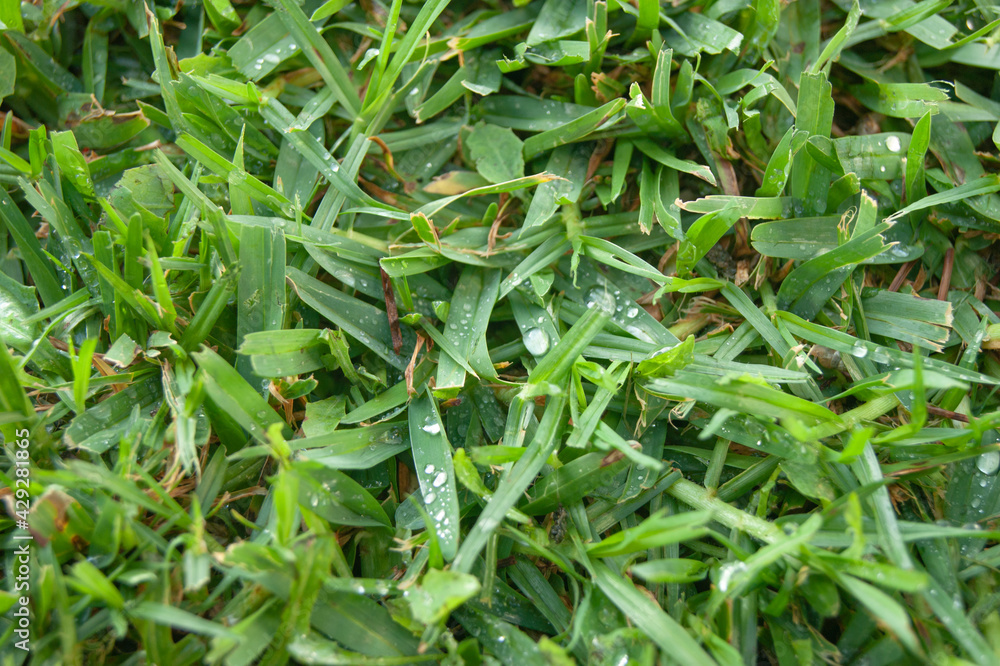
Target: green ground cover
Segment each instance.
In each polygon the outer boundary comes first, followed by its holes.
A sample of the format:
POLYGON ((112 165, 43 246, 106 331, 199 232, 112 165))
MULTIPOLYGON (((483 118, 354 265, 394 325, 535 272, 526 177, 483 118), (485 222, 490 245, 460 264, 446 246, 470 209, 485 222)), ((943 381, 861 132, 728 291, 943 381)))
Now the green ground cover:
POLYGON ((23 2, 0 0, 0 481, 2 558, 0 664, 444 664, 449 665, 1000 664, 1000 449, 999 445, 1000 7, 984 0, 799 0, 633 0, 348 0, 23 2))

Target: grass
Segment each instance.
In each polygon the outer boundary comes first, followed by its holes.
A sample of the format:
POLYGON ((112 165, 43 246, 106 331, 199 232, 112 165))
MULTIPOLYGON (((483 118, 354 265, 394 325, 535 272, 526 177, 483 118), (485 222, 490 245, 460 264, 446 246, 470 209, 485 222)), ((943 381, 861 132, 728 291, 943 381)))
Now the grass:
POLYGON ((1000 10, 979 0, 623 3, 618 0, 366 2, 34 3, 0 0, 0 432, 4 441, 0 664, 509 664, 994 664, 1000 661, 1000 468, 998 234, 1000 230, 1000 10), (29 590, 19 586, 17 548, 28 543, 29 590), (15 633, 25 593, 31 632, 15 633))

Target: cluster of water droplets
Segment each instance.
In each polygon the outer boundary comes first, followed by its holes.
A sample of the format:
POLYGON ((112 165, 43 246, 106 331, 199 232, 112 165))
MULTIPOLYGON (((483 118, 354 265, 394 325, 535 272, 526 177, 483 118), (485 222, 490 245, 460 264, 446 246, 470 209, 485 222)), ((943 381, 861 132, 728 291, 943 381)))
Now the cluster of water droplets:
POLYGON ((853 346, 849 353, 856 358, 864 358, 869 357, 874 363, 887 364, 890 362, 890 357, 887 351, 880 348, 870 349, 864 342, 859 340, 853 346))
POLYGON ((610 292, 606 287, 597 286, 588 291, 584 302, 588 308, 598 307, 611 316, 614 322, 631 335, 642 341, 655 344, 655 340, 639 325, 639 317, 642 311, 635 302, 622 297, 620 290, 616 289, 610 292))
MULTIPOLYGON (((450 539, 453 534, 451 522, 447 514, 447 509, 454 489, 452 485, 448 483, 448 474, 446 470, 437 468, 434 464, 430 463, 423 466, 420 485, 423 493, 423 502, 428 513, 434 522, 435 531, 440 539, 450 539)), ((441 425, 433 416, 429 416, 421 428, 426 433, 436 436, 441 434, 441 425)))
MULTIPOLYGON (((266 64, 271 68, 279 64, 283 59, 284 47, 279 45, 272 50, 263 54, 254 61, 254 71, 261 72, 266 64)), ((294 53, 298 48, 297 44, 291 42, 287 47, 290 54, 294 53)))
MULTIPOLYGON (((981 454, 976 459, 976 467, 979 473, 975 475, 978 479, 979 488, 986 489, 996 482, 994 478, 1000 470, 1000 450, 993 448, 981 454)), ((977 510, 979 514, 984 514, 987 508, 983 505, 983 500, 993 495, 991 489, 980 491, 973 488, 973 495, 970 504, 971 508, 977 510)), ((1000 435, 996 431, 992 431, 984 436, 982 444, 988 446, 991 442, 995 448, 1000 441, 1000 435)))
POLYGON ((585 304, 588 309, 597 308, 611 316, 615 311, 616 301, 615 295, 603 287, 598 286, 590 289, 587 293, 585 299, 585 304))
POLYGON ((323 149, 322 158, 328 168, 333 172, 339 171, 339 165, 336 161, 331 153, 323 149))
POLYGON ((451 312, 449 312, 448 319, 449 319, 448 326, 449 330, 457 331, 460 329, 463 331, 468 331, 473 309, 472 305, 467 301, 462 304, 462 306, 457 321, 452 321, 453 317, 451 312))
POLYGON ((351 590, 359 595, 368 596, 378 596, 383 597, 388 595, 394 590, 387 584, 378 580, 368 580, 370 579, 360 580, 356 579, 357 585, 351 590))

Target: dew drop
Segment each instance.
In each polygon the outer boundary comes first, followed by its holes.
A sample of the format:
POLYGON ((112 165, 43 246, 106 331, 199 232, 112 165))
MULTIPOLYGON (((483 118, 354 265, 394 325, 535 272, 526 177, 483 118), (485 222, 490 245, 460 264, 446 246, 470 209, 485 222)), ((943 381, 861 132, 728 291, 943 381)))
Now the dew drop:
POLYGON ((886 140, 886 146, 889 150, 893 152, 897 152, 900 150, 901 146, 899 138, 895 136, 889 136, 886 140))
POLYGON ((431 504, 436 499, 436 495, 432 492, 431 492, 424 496, 424 500, 425 504, 431 504))
POLYGON ((427 464, 424 469, 424 473, 428 475, 434 474, 436 467, 432 464, 427 464))
POLYGON ((435 477, 432 483, 432 485, 436 488, 440 487, 445 483, 447 479, 447 475, 445 471, 440 471, 435 477))
POLYGON ((440 425, 435 422, 424 426, 422 428, 423 431, 430 434, 435 435, 440 433, 440 425))
POLYGON ((609 314, 613 313, 616 303, 614 296, 602 287, 594 287, 587 293, 586 304, 588 308, 597 307, 609 314))
POLYGON ((639 327, 631 324, 624 327, 626 332, 643 341, 648 343, 655 344, 655 340, 647 333, 639 327))
POLYGON ((746 570, 747 568, 746 564, 742 562, 732 562, 724 565, 720 568, 720 573, 718 585, 720 591, 726 592, 734 576, 746 570))
POLYGON ((986 475, 995 475, 1000 467, 1000 451, 993 450, 982 454, 977 459, 977 467, 979 471, 986 475))
POLYGON ((523 340, 525 346, 529 353, 535 356, 539 356, 544 354, 548 351, 550 342, 548 334, 544 330, 537 328, 531 328, 524 333, 523 340))

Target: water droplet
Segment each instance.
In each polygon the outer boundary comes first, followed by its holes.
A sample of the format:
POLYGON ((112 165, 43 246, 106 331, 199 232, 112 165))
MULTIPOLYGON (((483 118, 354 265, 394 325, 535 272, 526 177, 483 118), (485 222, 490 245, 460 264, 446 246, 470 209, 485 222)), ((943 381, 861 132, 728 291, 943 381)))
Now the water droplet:
POLYGON ((439 434, 441 429, 438 423, 434 422, 424 426, 422 428, 423 431, 433 435, 439 434))
POLYGON ((436 495, 432 492, 431 492, 424 496, 424 500, 425 504, 431 504, 436 499, 436 495))
POLYGON ((636 317, 638 314, 638 308, 634 307, 631 307, 626 313, 627 317, 632 318, 636 317))
POLYGON ((890 357, 888 353, 883 349, 877 349, 873 352, 871 360, 876 363, 887 364, 890 362, 890 357))
POLYGON ((900 150, 901 146, 899 138, 895 136, 889 136, 886 140, 886 146, 889 150, 893 152, 897 152, 900 150))
POLYGON ((432 485, 436 488, 440 487, 445 483, 447 479, 447 475, 445 471, 440 471, 435 477, 432 483, 432 485))
POLYGON ((742 562, 731 562, 723 565, 720 569, 720 573, 718 585, 721 592, 726 592, 734 576, 746 570, 747 568, 746 564, 742 562))
POLYGON ((625 328, 626 332, 645 342, 655 344, 655 340, 646 332, 637 326, 633 325, 627 325, 625 328))
POLYGON ((444 520, 445 516, 445 511, 446 510, 442 509, 437 512, 434 517, 437 522, 440 523, 444 520))
POLYGON ((995 475, 1000 467, 1000 451, 993 450, 982 454, 977 458, 977 466, 980 472, 987 475, 995 475))
POLYGON ((524 333, 523 340, 525 346, 529 353, 535 356, 539 356, 544 354, 548 351, 550 342, 548 334, 544 330, 537 328, 531 328, 524 333))
POLYGON ((424 469, 424 473, 428 475, 434 474, 436 467, 432 464, 428 464, 424 469))
POLYGON ((868 348, 860 341, 855 344, 851 350, 851 355, 857 358, 865 358, 868 353, 868 348))
POLYGON ((589 308, 597 307, 609 314, 613 314, 616 303, 614 296, 605 289, 601 287, 594 287, 587 293, 585 305, 589 308))
POLYGON ((280 57, 274 53, 268 53, 263 56, 263 61, 272 64, 276 64, 280 63, 280 57))

